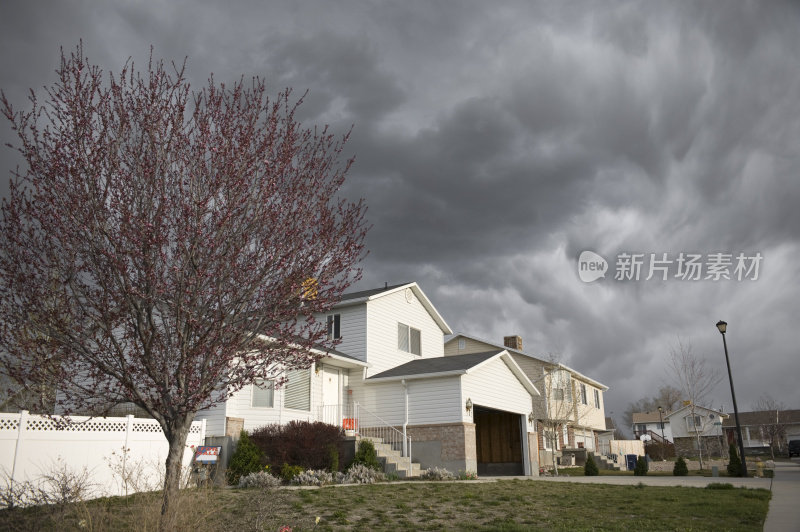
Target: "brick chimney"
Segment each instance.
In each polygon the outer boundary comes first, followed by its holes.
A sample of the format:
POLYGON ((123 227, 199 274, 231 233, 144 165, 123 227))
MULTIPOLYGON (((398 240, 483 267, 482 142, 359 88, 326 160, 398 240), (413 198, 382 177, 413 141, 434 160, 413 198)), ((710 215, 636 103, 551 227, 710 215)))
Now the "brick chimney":
POLYGON ((504 336, 504 345, 505 347, 521 351, 523 345, 521 336, 504 336))

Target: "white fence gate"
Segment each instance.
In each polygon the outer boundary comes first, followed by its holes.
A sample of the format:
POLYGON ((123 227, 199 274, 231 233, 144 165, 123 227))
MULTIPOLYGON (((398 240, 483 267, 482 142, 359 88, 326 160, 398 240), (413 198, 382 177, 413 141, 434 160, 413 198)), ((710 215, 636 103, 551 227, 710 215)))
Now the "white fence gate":
MULTIPOLYGON (((65 467, 76 473, 86 472, 91 476, 92 493, 97 496, 120 495, 142 489, 159 489, 165 468, 168 443, 158 422, 152 419, 136 418, 132 416, 109 418, 70 417, 70 423, 59 423, 60 417, 48 418, 23 411, 17 414, 0 413, 0 476, 6 483, 34 482, 57 469, 65 467)), ((191 464, 196 447, 204 444, 206 421, 202 420, 192 423, 183 457, 183 464, 186 468, 191 464)))

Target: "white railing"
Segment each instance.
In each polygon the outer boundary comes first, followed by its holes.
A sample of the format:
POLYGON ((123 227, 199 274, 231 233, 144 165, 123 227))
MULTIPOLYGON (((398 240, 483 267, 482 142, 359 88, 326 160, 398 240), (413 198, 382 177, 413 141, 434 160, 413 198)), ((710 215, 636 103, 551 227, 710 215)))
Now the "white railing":
POLYGON ((382 443, 390 445, 393 450, 400 451, 402 456, 408 459, 409 471, 411 467, 411 439, 404 432, 393 426, 377 415, 357 403, 343 405, 324 405, 319 408, 319 420, 331 424, 342 427, 346 434, 350 434, 365 438, 373 438, 380 439, 382 443))

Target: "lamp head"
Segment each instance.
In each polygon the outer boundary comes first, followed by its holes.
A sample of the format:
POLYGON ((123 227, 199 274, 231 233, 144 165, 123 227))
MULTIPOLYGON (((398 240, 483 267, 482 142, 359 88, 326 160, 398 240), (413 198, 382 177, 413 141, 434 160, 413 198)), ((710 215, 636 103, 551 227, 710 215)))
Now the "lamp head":
POLYGON ((721 334, 725 334, 726 333, 727 323, 724 321, 720 320, 716 325, 721 334))

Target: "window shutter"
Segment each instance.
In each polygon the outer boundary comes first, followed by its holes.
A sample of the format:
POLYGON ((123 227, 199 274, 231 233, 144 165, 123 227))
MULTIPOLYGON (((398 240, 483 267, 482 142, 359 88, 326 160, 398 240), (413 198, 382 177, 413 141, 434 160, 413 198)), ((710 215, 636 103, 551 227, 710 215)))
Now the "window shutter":
POLYGON ((303 410, 307 411, 310 410, 310 368, 305 369, 289 370, 287 374, 288 381, 285 386, 285 392, 284 407, 291 409, 303 410))

